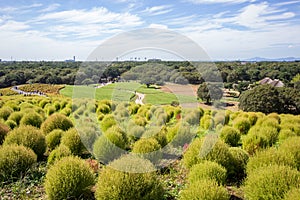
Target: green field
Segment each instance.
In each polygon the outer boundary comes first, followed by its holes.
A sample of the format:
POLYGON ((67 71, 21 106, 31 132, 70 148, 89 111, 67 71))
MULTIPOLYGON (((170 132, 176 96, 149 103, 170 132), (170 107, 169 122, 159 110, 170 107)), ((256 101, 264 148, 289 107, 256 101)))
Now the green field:
POLYGON ((181 103, 190 103, 197 102, 196 97, 190 96, 180 95, 176 95, 171 93, 167 93, 160 90, 152 87, 148 88, 144 85, 134 82, 127 82, 125 83, 118 83, 110 84, 100 88, 96 88, 93 86, 78 86, 68 85, 63 89, 60 92, 62 95, 73 98, 94 98, 98 100, 111 99, 115 101, 130 101, 130 100, 134 94, 134 91, 145 94, 145 98, 142 102, 146 103, 158 105, 159 104, 169 104, 173 101, 177 101, 181 103))

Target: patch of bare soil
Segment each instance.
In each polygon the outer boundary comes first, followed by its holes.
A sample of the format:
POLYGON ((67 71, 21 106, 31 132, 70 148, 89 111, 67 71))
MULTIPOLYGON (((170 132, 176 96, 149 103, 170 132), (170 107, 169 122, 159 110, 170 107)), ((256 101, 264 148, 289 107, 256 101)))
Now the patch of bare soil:
MULTIPOLYGON (((191 96, 197 96, 197 92, 199 85, 194 85, 190 84, 186 85, 182 85, 170 83, 169 83, 159 88, 164 92, 173 93, 175 94, 191 96)), ((199 106, 204 109, 212 109, 213 107, 213 105, 209 105, 202 103, 185 103, 181 105, 181 106, 185 108, 194 108, 198 106, 199 106)), ((227 110, 236 111, 238 111, 238 102, 232 101, 226 101, 227 106, 226 107, 227 110)))

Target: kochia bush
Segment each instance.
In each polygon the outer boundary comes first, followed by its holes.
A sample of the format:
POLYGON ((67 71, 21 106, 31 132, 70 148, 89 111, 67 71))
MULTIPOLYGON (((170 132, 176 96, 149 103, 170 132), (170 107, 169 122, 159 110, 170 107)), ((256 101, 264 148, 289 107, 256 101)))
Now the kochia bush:
POLYGON ((134 156, 126 155, 128 156, 123 156, 119 159, 114 161, 100 172, 95 195, 97 200, 108 199, 112 200, 127 199, 162 199, 164 192, 159 179, 157 179, 154 166, 152 165, 150 161, 134 156))
POLYGON ((12 179, 17 179, 23 176, 28 169, 37 161, 37 157, 35 153, 30 149, 26 147, 22 146, 13 145, 10 145, 6 146, 0 147, 0 181, 6 181, 12 179))
POLYGON ((153 162, 154 163, 161 159, 162 155, 160 151, 159 151, 161 147, 156 139, 152 138, 143 138, 134 143, 132 150, 133 153, 135 153, 143 158, 147 159, 153 162))
POLYGON ((284 198, 284 196, 291 188, 295 187, 299 187, 300 183, 300 172, 287 166, 270 165, 272 166, 268 166, 262 167, 248 174, 245 184, 244 190, 246 199, 267 199, 271 200, 276 199, 280 199, 284 198))
POLYGON ((31 126, 21 126, 17 128, 16 128, 9 133, 6 138, 3 145, 9 145, 13 144, 22 145, 31 149, 37 154, 38 158, 42 157, 46 149, 46 142, 45 137, 40 131, 40 130, 35 127, 31 126))
POLYGON ((61 138, 65 132, 60 129, 56 129, 52 131, 46 136, 46 140, 47 146, 50 151, 54 149, 60 144, 61 138))
POLYGON ((50 153, 47 160, 47 165, 51 165, 55 163, 57 161, 63 158, 64 157, 71 156, 72 154, 72 153, 69 148, 64 145, 60 145, 50 153))
POLYGON ((41 127, 42 130, 44 134, 48 134, 49 133, 55 129, 60 129, 64 131, 66 131, 74 126, 71 120, 64 115, 57 113, 48 117, 43 123, 41 127))
POLYGON ((38 114, 34 112, 32 112, 28 113, 24 114, 24 115, 20 121, 20 125, 29 125, 34 126, 39 128, 41 125, 43 121, 42 117, 38 114))
POLYGON ((83 160, 79 158, 75 157, 65 157, 59 161, 54 164, 48 171, 46 175, 45 184, 45 189, 48 199, 52 200, 67 199, 73 198, 77 199, 86 197, 86 198, 90 197, 91 193, 91 189, 94 183, 94 175, 91 169, 87 163, 83 160))
POLYGON ((64 134, 61 139, 61 143, 69 148, 73 155, 81 155, 82 152, 85 148, 82 142, 79 134, 75 128, 71 128, 73 129, 70 129, 66 132, 64 134))
POLYGON ((207 161, 205 161, 202 163, 197 164, 192 167, 188 176, 188 179, 191 184, 203 179, 210 179, 214 180, 220 185, 221 185, 225 184, 226 180, 226 169, 217 163, 215 162, 207 161))
POLYGON ((230 196, 227 191, 225 187, 221 186, 218 186, 218 184, 216 181, 208 179, 203 179, 191 184, 185 189, 180 193, 180 200, 200 200, 198 199, 205 200, 214 200, 212 199, 221 200, 229 200, 230 196))
POLYGON ((232 127, 228 126, 224 126, 221 130, 220 134, 220 138, 226 143, 231 146, 234 147, 238 146, 239 140, 240 142, 241 135, 238 130, 232 127))

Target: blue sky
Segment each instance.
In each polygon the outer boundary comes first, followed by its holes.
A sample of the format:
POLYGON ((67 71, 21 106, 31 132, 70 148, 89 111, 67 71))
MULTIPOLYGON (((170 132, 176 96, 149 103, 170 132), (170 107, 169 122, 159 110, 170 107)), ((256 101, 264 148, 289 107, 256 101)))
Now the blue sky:
POLYGON ((5 60, 59 60, 69 59, 74 55, 80 60, 85 60, 94 49, 109 38, 126 31, 144 28, 157 28, 171 30, 188 37, 202 47, 213 60, 227 60, 251 58, 257 56, 271 58, 290 57, 300 57, 300 0, 275 1, 247 0, 165 0, 161 1, 155 0, 117 0, 113 1, 103 0, 46 0, 42 1, 32 0, 0 0, 0 59, 5 60))

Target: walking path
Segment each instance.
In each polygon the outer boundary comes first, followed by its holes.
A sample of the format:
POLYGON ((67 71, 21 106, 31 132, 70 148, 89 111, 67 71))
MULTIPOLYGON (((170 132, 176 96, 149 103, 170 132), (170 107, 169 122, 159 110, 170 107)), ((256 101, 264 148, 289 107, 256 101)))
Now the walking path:
POLYGON ((145 96, 145 94, 140 93, 136 92, 137 98, 135 101, 136 104, 144 105, 143 100, 145 96))
POLYGON ((33 95, 42 96, 46 97, 46 94, 43 93, 38 91, 30 92, 26 92, 19 89, 18 90, 18 86, 15 86, 11 88, 11 90, 20 94, 22 94, 26 96, 30 96, 33 95))

